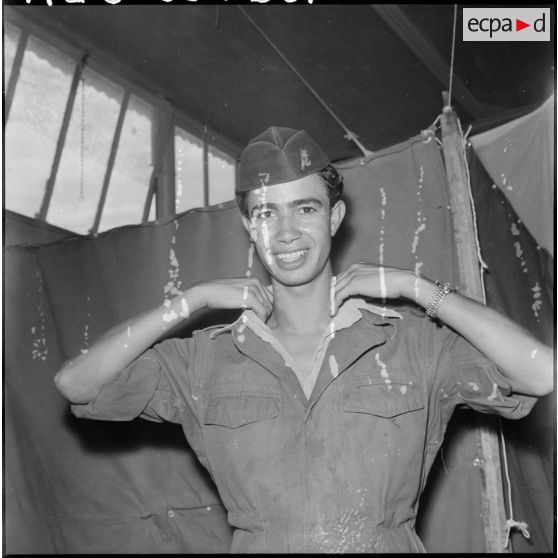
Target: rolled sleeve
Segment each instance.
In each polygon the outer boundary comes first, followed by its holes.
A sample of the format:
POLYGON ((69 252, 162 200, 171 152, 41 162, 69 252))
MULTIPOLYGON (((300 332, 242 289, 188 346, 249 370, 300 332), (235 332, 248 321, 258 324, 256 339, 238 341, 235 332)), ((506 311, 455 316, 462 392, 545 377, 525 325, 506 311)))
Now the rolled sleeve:
MULTIPOLYGON (((100 420, 128 421, 142 415, 154 397, 161 380, 161 366, 157 358, 150 354, 144 354, 121 371, 116 378, 102 387, 96 397, 86 404, 71 404, 71 411, 76 417, 100 420)), ((156 413, 151 417, 145 417, 157 420, 156 413)))
POLYGON ((519 419, 528 415, 537 401, 536 397, 516 393, 512 392, 510 384, 495 365, 487 361, 486 363, 456 364, 453 368, 456 380, 458 403, 462 403, 475 410, 480 412, 498 415, 508 419, 519 419))
POLYGON ((461 336, 455 334, 451 349, 452 359, 452 375, 456 389, 457 404, 464 404, 477 411, 490 414, 495 414, 510 419, 519 419, 528 415, 537 401, 536 397, 516 393, 512 392, 511 384, 497 367, 461 336))

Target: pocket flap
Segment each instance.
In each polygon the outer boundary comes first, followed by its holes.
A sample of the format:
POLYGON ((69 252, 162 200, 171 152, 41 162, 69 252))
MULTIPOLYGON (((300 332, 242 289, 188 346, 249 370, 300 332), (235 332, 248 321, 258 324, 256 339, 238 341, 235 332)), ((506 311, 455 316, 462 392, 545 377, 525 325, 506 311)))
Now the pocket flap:
POLYGON ((345 387, 343 393, 343 407, 344 411, 370 414, 382 417, 389 418, 412 411, 425 408, 420 389, 416 386, 394 381, 388 384, 384 382, 379 383, 354 385, 345 387))
POLYGON ((279 413, 279 400, 275 397, 256 395, 244 395, 226 396, 217 396, 210 399, 204 415, 204 424, 209 425, 218 425, 230 428, 236 428, 248 424, 277 417, 279 413))

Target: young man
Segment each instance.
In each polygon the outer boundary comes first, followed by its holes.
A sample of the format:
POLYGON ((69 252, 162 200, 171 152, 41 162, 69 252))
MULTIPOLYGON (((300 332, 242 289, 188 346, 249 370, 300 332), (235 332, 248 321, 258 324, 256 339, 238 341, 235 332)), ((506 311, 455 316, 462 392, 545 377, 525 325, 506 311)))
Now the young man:
POLYGON ((500 314, 459 294, 447 285, 434 283, 411 272, 358 262, 334 279, 330 263, 330 244, 345 215, 341 180, 325 153, 304 131, 272 127, 250 142, 241 156, 237 194, 245 226, 272 280, 268 288, 254 278, 219 280, 193 286, 172 301, 108 332, 86 353, 67 363, 55 378, 57 387, 71 402, 76 416, 124 421, 138 416, 181 423, 190 445, 213 476, 234 531, 232 552, 420 552, 424 549, 414 530, 419 496, 456 404, 514 419, 527 415, 537 397, 552 391, 553 352, 500 314), (195 332, 191 339, 170 339, 149 348, 166 330, 203 307, 246 309, 234 324, 195 332), (401 297, 416 302, 427 314, 404 313, 370 304, 363 299, 397 299, 401 297))

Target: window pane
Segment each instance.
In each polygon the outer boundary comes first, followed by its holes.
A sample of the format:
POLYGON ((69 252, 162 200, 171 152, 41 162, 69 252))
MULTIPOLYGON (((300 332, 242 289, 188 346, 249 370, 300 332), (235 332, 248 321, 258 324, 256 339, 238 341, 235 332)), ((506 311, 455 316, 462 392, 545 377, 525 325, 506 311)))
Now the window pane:
POLYGON ((214 147, 209 146, 208 153, 209 179, 209 202, 211 205, 220 203, 234 199, 235 175, 236 170, 234 159, 214 147))
POLYGON ((21 70, 5 132, 5 177, 6 181, 5 202, 7 209, 32 217, 38 212, 44 195, 46 182, 50 174, 57 141, 72 79, 75 64, 72 59, 34 37, 30 37, 24 56, 21 70))
POLYGON ((4 34, 4 83, 8 84, 10 77, 19 37, 21 34, 21 30, 5 21, 4 34))
POLYGON ((175 128, 175 169, 176 191, 176 213, 180 213, 189 209, 197 207, 202 207, 204 204, 203 187, 204 182, 203 163, 203 142, 183 129, 175 128))
POLYGON ((93 224, 96 213, 123 94, 122 88, 87 67, 83 74, 83 79, 78 88, 64 149, 46 221, 55 225, 82 234, 88 234, 93 224))
POLYGON ((127 224, 136 224, 142 221, 144 207, 154 163, 154 158, 152 134, 154 118, 161 118, 161 114, 152 105, 132 95, 125 117, 115 162, 101 219, 99 230, 105 230, 127 224))

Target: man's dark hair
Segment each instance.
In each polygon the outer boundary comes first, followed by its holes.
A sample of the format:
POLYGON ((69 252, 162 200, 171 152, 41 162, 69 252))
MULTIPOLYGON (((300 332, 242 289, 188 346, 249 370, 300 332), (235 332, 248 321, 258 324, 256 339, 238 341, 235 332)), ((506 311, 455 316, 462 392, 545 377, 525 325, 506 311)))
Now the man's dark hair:
MULTIPOLYGON (((331 209, 341 198, 343 191, 343 178, 332 165, 328 165, 322 170, 316 173, 322 178, 326 187, 330 206, 331 209)), ((236 200, 242 215, 249 219, 247 200, 249 191, 243 191, 235 193, 236 200)))

